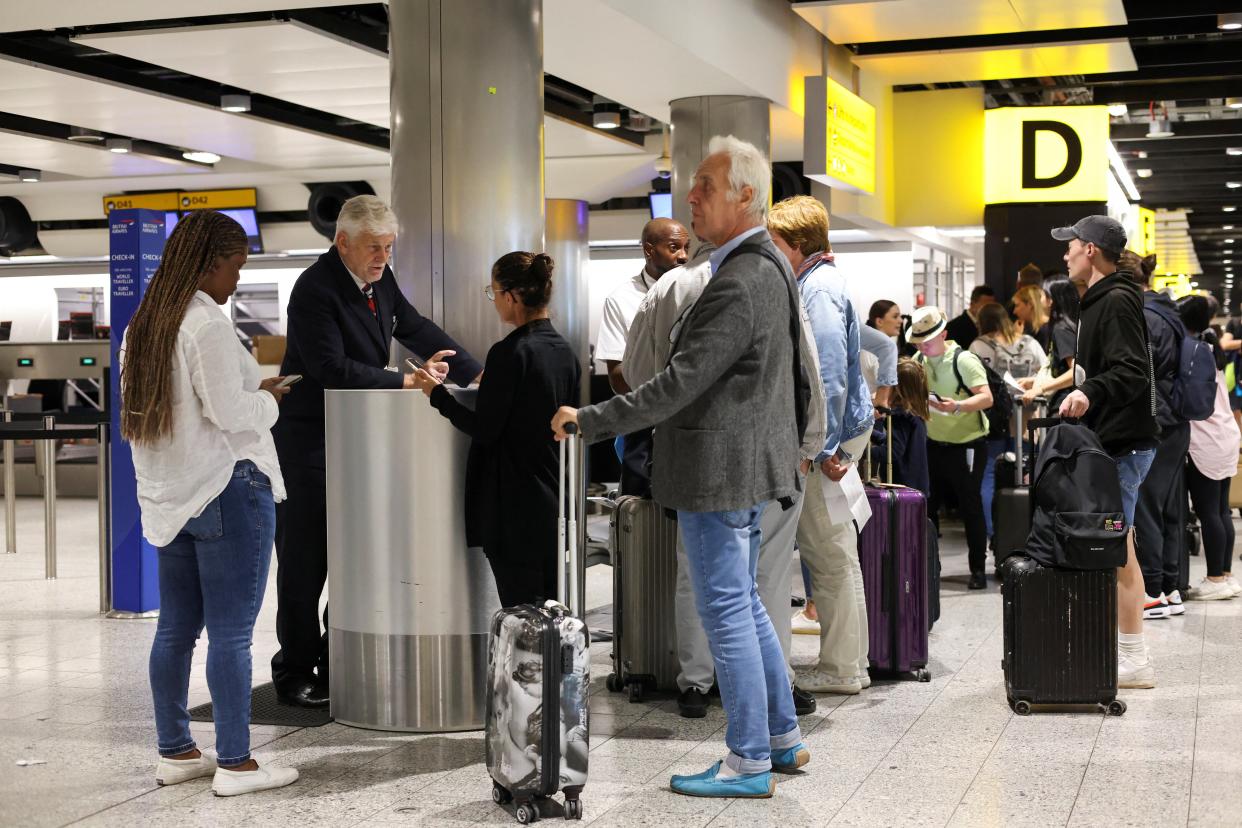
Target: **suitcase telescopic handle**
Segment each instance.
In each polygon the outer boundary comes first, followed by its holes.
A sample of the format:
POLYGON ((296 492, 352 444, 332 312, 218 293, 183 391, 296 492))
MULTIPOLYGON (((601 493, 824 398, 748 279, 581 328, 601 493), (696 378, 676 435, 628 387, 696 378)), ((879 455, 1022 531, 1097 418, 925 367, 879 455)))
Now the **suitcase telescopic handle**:
POLYGON ((582 611, 578 585, 577 476, 579 449, 578 426, 574 423, 567 423, 562 427, 567 437, 559 443, 558 506, 558 546, 557 597, 574 615, 581 617, 582 611))
MULTIPOLYGON (((892 409, 877 404, 874 409, 883 416, 885 425, 886 439, 886 452, 885 483, 893 485, 893 422, 892 409)), ((870 447, 867 451, 868 465, 868 477, 871 477, 870 471, 870 447)))

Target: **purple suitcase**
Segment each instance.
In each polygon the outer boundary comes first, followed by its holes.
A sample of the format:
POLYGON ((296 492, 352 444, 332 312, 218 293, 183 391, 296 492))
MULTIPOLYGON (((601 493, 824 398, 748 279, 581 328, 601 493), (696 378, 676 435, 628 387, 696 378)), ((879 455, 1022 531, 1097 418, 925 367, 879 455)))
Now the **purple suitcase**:
MULTIPOLYGON (((928 538, 927 504, 923 493, 916 489, 882 484, 866 486, 867 496, 873 515, 860 533, 858 547, 867 607, 870 663, 872 675, 915 678, 920 681, 929 681, 931 677, 927 669, 929 645, 928 538)), ((888 469, 892 469, 890 441, 888 469)))

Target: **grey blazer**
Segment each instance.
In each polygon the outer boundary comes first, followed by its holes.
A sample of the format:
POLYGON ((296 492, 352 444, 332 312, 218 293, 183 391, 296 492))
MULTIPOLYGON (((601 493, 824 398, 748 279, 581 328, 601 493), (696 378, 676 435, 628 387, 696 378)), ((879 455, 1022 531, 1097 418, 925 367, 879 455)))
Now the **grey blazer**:
POLYGON ((801 489, 798 476, 799 444, 795 414, 796 401, 793 374, 795 344, 790 329, 792 302, 799 302, 792 272, 765 230, 745 240, 714 275, 683 324, 668 365, 661 373, 629 393, 578 411, 580 433, 591 443, 655 425, 652 483, 654 499, 665 507, 695 512, 737 510, 796 494, 801 489), (766 246, 776 263, 759 251, 766 246))

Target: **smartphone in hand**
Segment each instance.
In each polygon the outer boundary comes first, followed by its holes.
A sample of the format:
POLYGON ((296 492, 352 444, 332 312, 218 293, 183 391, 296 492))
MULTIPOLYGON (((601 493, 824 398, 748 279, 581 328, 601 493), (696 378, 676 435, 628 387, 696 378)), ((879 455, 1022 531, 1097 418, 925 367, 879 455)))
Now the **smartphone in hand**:
POLYGON ((302 380, 302 375, 296 374, 292 374, 284 377, 281 382, 276 385, 276 388, 287 388, 302 380))
POLYGON ((425 369, 425 361, 416 356, 416 355, 406 359, 407 365, 413 370, 425 369))

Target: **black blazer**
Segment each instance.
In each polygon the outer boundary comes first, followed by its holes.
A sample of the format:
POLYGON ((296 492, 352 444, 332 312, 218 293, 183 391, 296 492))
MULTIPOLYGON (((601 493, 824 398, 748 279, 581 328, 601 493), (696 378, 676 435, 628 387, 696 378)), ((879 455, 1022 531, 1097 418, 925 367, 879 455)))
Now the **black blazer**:
POLYGON ((490 349, 474 411, 462 405, 443 386, 433 389, 429 402, 456 427, 471 437, 464 498, 467 539, 470 546, 482 546, 488 556, 513 561, 528 561, 555 555, 559 450, 551 430, 551 419, 561 405, 578 405, 581 366, 566 340, 553 327, 550 321, 542 318, 516 329, 490 349))
POLYGON ((402 373, 387 371, 390 341, 394 338, 410 350, 425 358, 442 349, 454 349, 458 354, 449 358, 450 380, 464 387, 478 375, 482 367, 452 338, 410 304, 400 290, 389 267, 373 289, 379 319, 371 314, 365 297, 354 282, 334 246, 298 277, 291 294, 287 311, 287 351, 281 366, 281 375, 298 374, 304 375, 281 403, 281 416, 274 430, 282 464, 324 465, 324 389, 400 389, 403 382, 402 373))

